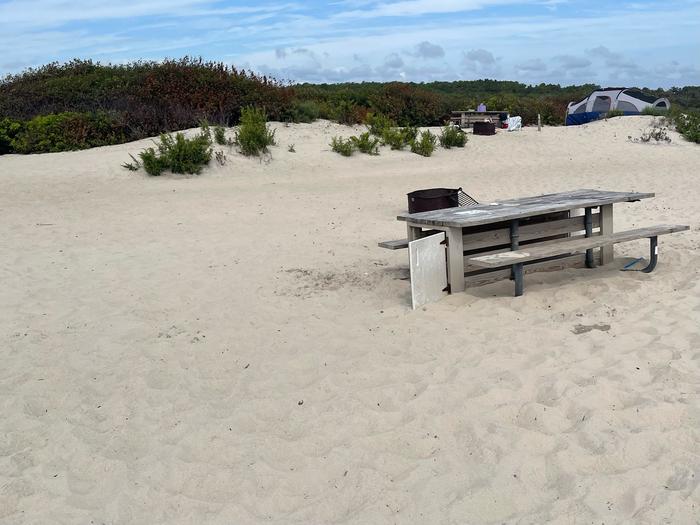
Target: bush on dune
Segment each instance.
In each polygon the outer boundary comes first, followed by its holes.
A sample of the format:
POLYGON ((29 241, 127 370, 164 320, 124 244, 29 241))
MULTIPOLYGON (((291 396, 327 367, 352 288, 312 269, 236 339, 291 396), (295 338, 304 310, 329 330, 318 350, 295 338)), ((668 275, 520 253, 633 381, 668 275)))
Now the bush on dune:
POLYGON ((677 131, 687 140, 691 142, 700 143, 700 114, 694 114, 691 113, 687 114, 681 114, 676 116, 673 120, 677 131))
POLYGON ((332 151, 340 154, 340 155, 348 157, 352 155, 356 148, 355 143, 352 138, 344 139, 341 137, 333 137, 330 144, 332 151))
POLYGON ((142 166, 147 173, 152 176, 158 176, 167 170, 179 174, 199 174, 204 166, 210 162, 212 155, 211 139, 208 129, 204 128, 194 138, 187 138, 182 132, 174 135, 162 134, 156 147, 149 147, 139 153, 139 161, 135 159, 133 163, 126 163, 122 166, 134 172, 142 166))
POLYGON ((428 130, 426 130, 420 133, 419 138, 414 139, 411 143, 411 151, 425 157, 430 157, 436 148, 437 141, 437 137, 428 130))
POLYGON ((388 131, 396 126, 395 122, 380 113, 373 113, 369 112, 364 123, 368 126, 368 132, 377 137, 382 137, 388 131))
POLYGON ((54 115, 84 115, 83 120, 104 120, 98 115, 109 114, 119 128, 118 133, 111 127, 96 127, 92 122, 81 125, 99 133, 82 140, 78 123, 69 122, 66 140, 50 139, 46 141, 25 140, 21 152, 56 151, 137 140, 165 132, 196 127, 203 118, 218 124, 231 125, 238 123, 243 108, 249 106, 263 107, 271 118, 280 118, 289 109, 294 91, 273 79, 219 63, 185 57, 179 60, 168 60, 161 62, 138 62, 122 65, 103 64, 78 60, 62 64, 55 63, 0 79, 0 116, 28 122, 37 117, 52 117, 39 123, 42 128, 57 129, 54 115), (44 142, 39 151, 30 149, 35 142, 44 142))
POLYGON ((369 132, 361 133, 358 137, 351 137, 350 139, 354 144, 355 148, 359 151, 366 154, 373 155, 379 155, 379 147, 380 139, 371 135, 369 132))
POLYGON ((12 149, 18 153, 43 153, 85 149, 93 147, 121 143, 125 141, 127 134, 126 128, 114 117, 105 113, 85 113, 67 112, 63 113, 35 117, 25 123, 13 139, 11 143, 12 149))
POLYGON ((239 148, 242 153, 247 156, 253 156, 269 152, 268 146, 275 145, 274 131, 267 126, 267 118, 265 113, 261 108, 247 107, 242 110, 240 126, 235 136, 234 142, 239 148))
POLYGON ((0 121, 0 155, 10 153, 14 151, 13 142, 18 135, 22 132, 24 126, 22 122, 8 118, 2 118, 0 121))
POLYGON ((214 138, 216 144, 221 145, 227 145, 228 143, 225 133, 225 128, 222 126, 216 126, 213 128, 214 138))
POLYGON ((418 129, 414 127, 405 127, 403 128, 391 128, 384 130, 382 137, 382 142, 393 150, 401 150, 405 147, 410 145, 416 138, 418 133, 418 129))
POLYGON ((668 113, 668 109, 661 109, 663 108, 649 106, 642 109, 642 115, 655 116, 666 116, 668 113))
POLYGON ((449 149, 453 147, 464 147, 467 141, 467 136, 459 127, 449 124, 447 124, 442 130, 439 139, 440 144, 444 148, 449 149))
POLYGON ((624 111, 615 109, 616 110, 611 110, 606 113, 605 117, 606 119, 611 118, 623 116, 625 115, 624 111))

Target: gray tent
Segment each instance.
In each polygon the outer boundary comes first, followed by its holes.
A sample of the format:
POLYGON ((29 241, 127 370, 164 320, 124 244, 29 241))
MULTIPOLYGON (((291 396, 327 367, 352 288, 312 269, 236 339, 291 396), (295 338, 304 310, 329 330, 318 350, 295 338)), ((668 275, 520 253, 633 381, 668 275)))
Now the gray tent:
POLYGON ((593 92, 583 100, 569 103, 567 110, 566 125, 574 125, 581 124, 595 120, 613 110, 621 111, 626 115, 637 115, 642 113, 645 108, 655 108, 667 111, 670 107, 669 99, 660 98, 644 93, 638 89, 616 88, 606 88, 593 92))

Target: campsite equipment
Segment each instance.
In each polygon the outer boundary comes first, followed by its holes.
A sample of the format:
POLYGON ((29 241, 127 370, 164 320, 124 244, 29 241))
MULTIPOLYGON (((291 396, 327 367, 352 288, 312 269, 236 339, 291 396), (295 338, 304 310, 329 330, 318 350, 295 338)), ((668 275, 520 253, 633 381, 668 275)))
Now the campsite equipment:
POLYGON ((496 131, 495 130, 496 128, 494 122, 474 122, 473 127, 473 131, 474 135, 495 135, 496 131))
MULTIPOLYGON (((409 213, 417 213, 421 211, 431 211, 442 208, 437 207, 446 202, 450 205, 446 207, 453 207, 455 191, 457 199, 457 206, 462 207, 474 206, 480 204, 475 199, 468 194, 466 194, 461 187, 457 189, 437 188, 422 190, 418 190, 407 194, 408 200, 409 213), (412 202, 412 194, 416 200, 416 202, 412 202), (423 209, 418 208, 423 207, 423 209)), ((382 241, 378 243, 379 247, 394 250, 404 249, 408 248, 409 242, 407 238, 394 240, 382 241)))
POLYGON ((407 194, 408 200, 408 213, 415 213, 460 206, 469 206, 478 204, 478 202, 460 188, 455 189, 445 188, 436 188, 417 190, 407 194))
POLYGON ((415 214, 403 213, 396 218, 407 223, 409 252, 413 242, 438 234, 445 234, 446 244, 426 242, 411 253, 417 254, 415 264, 420 265, 432 264, 436 259, 430 249, 440 250, 446 259, 447 283, 444 290, 425 289, 425 285, 440 286, 431 268, 411 268, 411 277, 430 276, 428 282, 412 284, 412 289, 421 292, 413 297, 418 301, 464 290, 467 284, 471 286, 511 278, 515 284, 515 296, 523 294, 524 274, 534 271, 605 265, 614 260, 613 245, 639 239, 649 239, 650 247, 649 263, 642 271, 647 274, 655 269, 658 259, 658 236, 689 230, 687 225, 656 225, 613 233, 613 204, 632 202, 653 197, 654 193, 616 192, 585 189, 574 191, 494 202, 465 208, 449 208, 415 214))
POLYGON ((508 131, 512 131, 521 130, 522 128, 522 120, 520 116, 514 116, 516 117, 511 117, 507 120, 507 124, 506 124, 508 131))
POLYGON ((613 110, 622 111, 624 115, 639 115, 647 108, 655 108, 661 110, 667 110, 671 107, 668 98, 660 98, 644 93, 637 89, 615 88, 606 88, 592 92, 587 98, 577 102, 570 102, 567 108, 566 125, 577 125, 587 123, 605 116, 608 112, 613 110))
POLYGON ((437 188, 417 190, 407 194, 408 200, 408 209, 409 213, 415 213, 459 206, 458 193, 459 189, 437 188))

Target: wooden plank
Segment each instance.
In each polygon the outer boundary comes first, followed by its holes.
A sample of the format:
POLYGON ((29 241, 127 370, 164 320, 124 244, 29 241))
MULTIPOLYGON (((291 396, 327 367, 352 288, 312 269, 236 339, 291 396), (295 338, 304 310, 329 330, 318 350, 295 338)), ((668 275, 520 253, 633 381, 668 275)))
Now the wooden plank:
POLYGON ((526 247, 520 250, 511 251, 488 255, 469 257, 469 263, 477 266, 493 268, 531 261, 569 253, 582 253, 588 249, 592 249, 612 244, 688 230, 690 226, 682 225, 659 225, 615 233, 611 235, 601 235, 588 238, 580 236, 561 241, 556 241, 543 246, 526 247))
POLYGON ((407 213, 400 214, 396 219, 417 224, 441 227, 463 227, 486 224, 581 208, 602 206, 619 202, 628 202, 653 197, 654 193, 616 192, 593 190, 577 190, 575 191, 508 200, 468 207, 458 207, 411 214, 407 213))
POLYGON ((462 232, 462 228, 449 228, 447 231, 448 253, 447 260, 448 282, 450 289, 450 293, 457 293, 465 290, 462 232))
MULTIPOLYGON (((524 273, 525 275, 542 271, 546 272, 557 271, 569 268, 585 268, 585 255, 581 254, 577 254, 571 256, 559 258, 555 260, 539 261, 524 264, 524 273)), ((511 275, 511 268, 505 268, 491 269, 485 270, 483 268, 477 272, 470 272, 465 275, 465 280, 467 287, 473 287, 480 286, 503 280, 509 279, 511 275)), ((597 253, 594 259, 597 265, 599 260, 597 253)))
MULTIPOLYGON (((602 235, 609 235, 613 234, 613 204, 600 206, 600 230, 602 235)), ((614 257, 614 248, 612 244, 601 247, 600 252, 601 264, 606 264, 613 261, 614 257)))
MULTIPOLYGON (((541 238, 578 232, 585 229, 584 218, 582 215, 561 220, 556 220, 534 224, 521 225, 519 229, 520 241, 526 241, 541 238)), ((509 228, 498 229, 475 233, 468 233, 463 236, 463 242, 465 250, 474 250, 493 246, 510 244, 510 232, 509 228)), ((593 228, 598 228, 600 224, 600 218, 599 214, 592 214, 593 228)))
POLYGON ((392 250, 404 249, 408 247, 408 243, 409 243, 408 239, 396 239, 398 240, 383 241, 378 243, 378 246, 384 248, 392 250))
MULTIPOLYGON (((492 271, 500 267, 491 268, 493 267, 486 268, 482 265, 472 264, 471 259, 475 257, 479 257, 510 252, 510 245, 495 248, 485 251, 481 251, 475 254, 465 255, 464 259, 465 273, 478 271, 483 272, 488 271, 492 271)), ((560 243, 562 240, 561 238, 555 239, 548 238, 549 240, 543 240, 539 242, 533 242, 521 247, 521 250, 526 250, 553 245, 560 243)), ((578 237, 574 236, 572 237, 566 238, 566 240, 575 239, 578 237)), ((599 232, 595 232, 592 236, 600 236, 599 232)), ((578 236, 582 238, 584 236, 578 236)))

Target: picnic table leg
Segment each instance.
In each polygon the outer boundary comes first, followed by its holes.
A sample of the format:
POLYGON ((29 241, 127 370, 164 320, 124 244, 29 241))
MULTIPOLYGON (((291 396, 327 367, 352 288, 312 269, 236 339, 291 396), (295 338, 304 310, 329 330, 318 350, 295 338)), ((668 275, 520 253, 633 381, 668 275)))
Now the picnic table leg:
POLYGON ((463 237, 462 227, 449 227, 446 232, 448 242, 447 253, 448 284, 450 293, 455 293, 464 291, 465 287, 463 237))
MULTIPOLYGON (((407 240, 409 243, 415 240, 422 238, 422 228, 413 226, 411 225, 407 225, 407 240)), ((410 250, 409 252, 409 268, 410 266, 410 250)))
MULTIPOLYGON (((585 207, 585 237, 592 237, 592 207, 585 207)), ((595 266, 594 256, 593 249, 587 249, 585 256, 585 263, 587 268, 594 268, 595 266)))
MULTIPOLYGON (((600 206, 600 235, 609 235, 613 233, 613 204, 600 206)), ((610 245, 601 247, 600 252, 600 264, 604 265, 613 261, 614 259, 614 250, 613 245, 610 245)))
MULTIPOLYGON (((522 296, 523 292, 523 263, 512 265, 511 272, 511 280, 514 280, 515 287, 514 296, 522 296)), ((511 250, 516 251, 519 247, 519 220, 515 219, 510 222, 510 230, 511 250)))
POLYGON ((421 238, 422 236, 422 230, 420 227, 416 227, 411 225, 407 225, 407 238, 408 242, 412 242, 413 241, 421 238))

